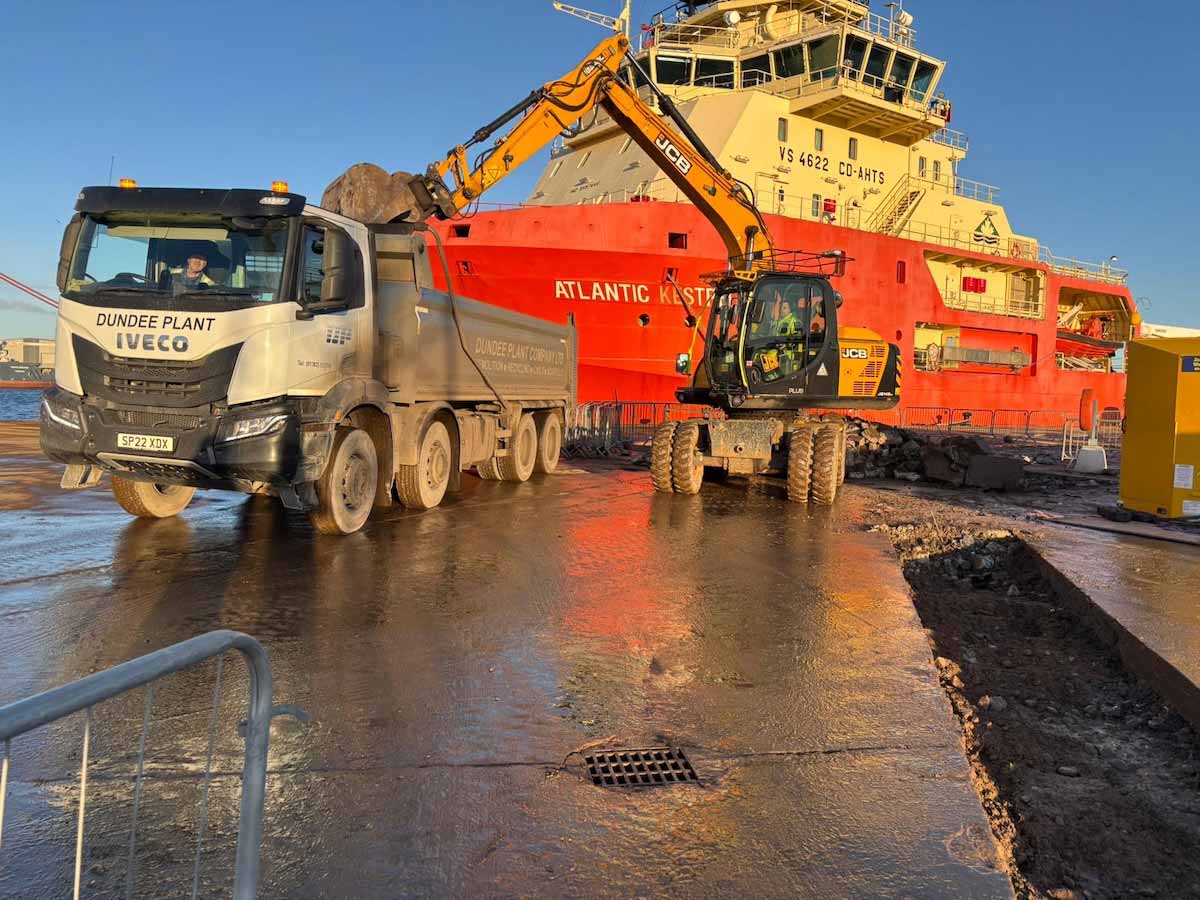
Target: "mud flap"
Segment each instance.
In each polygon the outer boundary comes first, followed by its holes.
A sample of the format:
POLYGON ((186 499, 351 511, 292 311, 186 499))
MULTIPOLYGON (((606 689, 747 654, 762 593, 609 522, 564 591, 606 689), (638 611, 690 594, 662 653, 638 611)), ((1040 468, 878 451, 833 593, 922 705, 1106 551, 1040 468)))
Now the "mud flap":
POLYGON ((97 486, 105 471, 91 464, 71 464, 66 467, 61 482, 61 488, 68 490, 80 490, 97 486))

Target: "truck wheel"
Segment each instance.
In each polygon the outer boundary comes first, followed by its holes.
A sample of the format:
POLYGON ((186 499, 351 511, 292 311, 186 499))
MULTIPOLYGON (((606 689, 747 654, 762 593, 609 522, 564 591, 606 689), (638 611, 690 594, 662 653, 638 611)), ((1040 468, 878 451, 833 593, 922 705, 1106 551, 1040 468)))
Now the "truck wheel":
POLYGON ((811 494, 814 503, 824 506, 832 506, 836 498, 838 487, 838 464, 837 455, 839 447, 838 427, 834 425, 823 425, 816 429, 813 447, 812 476, 811 494))
POLYGON ((131 515, 141 518, 154 519, 169 518, 175 516, 188 506, 195 493, 195 488, 191 487, 135 481, 115 475, 112 478, 112 491, 121 507, 131 515))
POLYGON ((522 415, 515 430, 509 441, 508 455, 497 459, 497 467, 502 480, 512 482, 526 482, 532 474, 536 463, 538 446, 536 426, 532 416, 527 413, 522 415))
POLYGON ((554 472, 558 466, 562 447, 562 421, 556 412, 547 412, 539 415, 536 420, 537 432, 537 450, 534 468, 536 472, 548 474, 554 472))
POLYGON ((653 434, 651 448, 651 478, 654 489, 661 493, 674 493, 672 477, 673 441, 678 422, 668 422, 658 427, 653 434))
POLYGON ((675 492, 683 494, 697 494, 703 485, 704 469, 703 455, 699 449, 700 439, 700 424, 696 422, 685 422, 678 426, 673 437, 672 470, 672 484, 675 492))
POLYGON ((442 421, 433 421, 427 427, 422 437, 417 464, 400 466, 396 486, 401 503, 408 509, 428 510, 438 506, 442 501, 448 487, 454 458, 452 444, 448 430, 442 421))
POLYGON ((358 531, 366 522, 374 505, 378 479, 378 461, 374 444, 365 431, 355 428, 339 428, 336 433, 331 457, 316 487, 318 506, 310 515, 313 526, 321 533, 346 535, 358 531))
POLYGON ((812 427, 807 425, 797 425, 792 428, 790 435, 787 472, 788 476, 787 487, 788 498, 790 502, 806 504, 809 502, 813 470, 813 448, 814 436, 812 427))

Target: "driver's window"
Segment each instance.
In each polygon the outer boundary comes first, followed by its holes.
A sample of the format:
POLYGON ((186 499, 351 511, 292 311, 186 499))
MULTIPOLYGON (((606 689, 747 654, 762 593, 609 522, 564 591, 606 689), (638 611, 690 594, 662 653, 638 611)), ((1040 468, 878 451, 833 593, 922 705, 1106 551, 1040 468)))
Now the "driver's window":
POLYGON ((305 227, 302 250, 303 269, 300 274, 300 284, 301 302, 305 305, 320 302, 324 275, 324 266, 323 262, 325 230, 311 225, 305 227))

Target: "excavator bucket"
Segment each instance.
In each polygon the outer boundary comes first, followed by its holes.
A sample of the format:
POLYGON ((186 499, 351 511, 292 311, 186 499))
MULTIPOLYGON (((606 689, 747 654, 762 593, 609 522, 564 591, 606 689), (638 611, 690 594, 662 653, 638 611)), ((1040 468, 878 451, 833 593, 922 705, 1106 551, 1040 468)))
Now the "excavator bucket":
POLYGON ((413 190, 413 176, 402 171, 391 174, 379 166, 368 163, 360 163, 350 167, 327 187, 322 197, 321 206, 328 210, 368 224, 382 224, 400 221, 419 221, 423 218, 422 206, 413 190))

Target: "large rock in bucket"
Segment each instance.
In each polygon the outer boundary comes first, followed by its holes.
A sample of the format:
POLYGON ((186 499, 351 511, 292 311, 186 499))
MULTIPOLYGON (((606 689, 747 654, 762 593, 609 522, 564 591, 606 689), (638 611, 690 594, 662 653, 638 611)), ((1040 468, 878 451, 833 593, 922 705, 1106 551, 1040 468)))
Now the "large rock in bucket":
POLYGON ((412 176, 402 171, 391 174, 375 164, 360 163, 350 167, 327 187, 322 197, 321 206, 328 210, 368 224, 384 224, 401 220, 407 217, 411 222, 420 219, 418 203, 409 183, 412 176))

